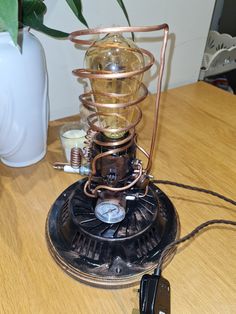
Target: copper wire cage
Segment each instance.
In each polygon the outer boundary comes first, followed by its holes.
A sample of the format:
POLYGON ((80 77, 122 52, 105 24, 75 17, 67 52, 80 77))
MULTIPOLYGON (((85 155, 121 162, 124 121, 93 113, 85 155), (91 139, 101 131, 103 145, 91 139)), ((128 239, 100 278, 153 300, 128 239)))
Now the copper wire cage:
MULTIPOLYGON (((96 112, 91 114, 88 118, 88 122, 91 129, 96 132, 106 132, 106 129, 96 125, 97 118, 102 114, 97 111, 98 108, 108 108, 112 109, 125 108, 132 106, 135 106, 136 118, 134 122, 126 127, 121 129, 113 129, 109 131, 113 133, 120 132, 129 132, 129 136, 121 140, 109 142, 102 142, 95 139, 94 140, 96 144, 115 147, 129 143, 129 144, 121 147, 110 150, 108 152, 99 154, 92 161, 92 171, 88 180, 85 186, 84 192, 91 197, 96 197, 98 189, 106 189, 119 192, 130 188, 135 185, 140 178, 142 174, 149 175, 151 168, 153 155, 156 139, 161 87, 164 68, 165 56, 169 29, 167 24, 161 24, 163 25, 140 27, 123 27, 101 28, 82 30, 71 33, 69 39, 76 44, 85 45, 93 45, 92 41, 79 39, 81 36, 88 35, 130 32, 150 32, 163 30, 164 34, 160 57, 160 64, 157 83, 157 91, 155 105, 154 120, 149 154, 143 148, 138 145, 135 146, 144 154, 148 161, 145 170, 139 163, 137 174, 133 182, 125 186, 117 188, 101 185, 97 186, 92 193, 88 191, 92 177, 96 172, 96 163, 98 159, 102 158, 104 154, 109 155, 120 152, 127 149, 132 142, 131 139, 135 140, 136 137, 135 128, 142 118, 142 112, 138 105, 140 103, 145 99, 149 92, 143 83, 140 84, 140 96, 134 100, 127 103, 112 103, 110 104, 98 103, 91 100, 92 91, 85 93, 80 96, 80 99, 83 105, 95 109, 96 112)), ((77 69, 72 72, 80 78, 93 79, 117 79, 132 78, 149 70, 155 62, 154 56, 148 51, 144 49, 140 49, 143 54, 146 58, 146 64, 140 69, 135 71, 118 73, 104 73, 105 71, 97 71, 89 69, 77 69)), ((109 93, 109 97, 118 97, 121 95, 116 95, 109 93)), ((120 116, 116 113, 106 113, 106 115, 115 115, 120 116)))
MULTIPOLYGON (((46 233, 49 249, 54 259, 68 274, 77 279, 93 285, 115 287, 126 286, 138 281, 143 274, 156 268, 162 249, 177 237, 179 227, 177 214, 174 207, 166 195, 149 180, 156 138, 161 89, 168 35, 168 24, 154 26, 138 27, 120 27, 87 29, 74 32, 68 37, 74 44, 93 46, 93 41, 80 39, 80 36, 102 34, 132 32, 148 32, 163 31, 164 35, 160 55, 160 63, 157 81, 157 89, 154 112, 154 119, 149 152, 137 144, 137 136, 135 128, 142 118, 142 111, 138 105, 148 96, 148 91, 145 85, 140 81, 139 90, 131 100, 124 102, 123 100, 127 95, 109 92, 89 90, 84 93, 79 97, 83 105, 91 111, 88 120, 87 146, 83 151, 83 156, 91 165, 91 171, 88 177, 79 181, 66 189, 56 200, 49 213, 46 226, 46 233), (140 160, 136 159, 132 164, 132 176, 116 185, 108 184, 103 181, 93 184, 97 180, 98 162, 105 158, 130 151, 139 149, 147 160, 145 169, 140 160), (125 219, 115 224, 104 223, 94 216, 94 210, 97 199, 102 195, 103 191, 116 197, 123 194, 130 199, 125 219), (134 118, 130 123, 118 128, 114 127, 107 128, 97 122, 101 119, 111 118, 123 119, 122 115, 115 110, 134 108, 134 118), (107 101, 103 103, 96 100, 96 93, 110 99, 115 98, 119 100, 114 103, 107 101), (105 138, 96 135, 107 133, 114 134, 126 134, 117 138, 105 138), (92 144, 104 148, 93 156, 91 154, 92 144), (87 215, 87 221, 83 215, 87 215)), ((77 69, 72 72, 80 78, 92 80, 134 79, 150 69, 156 60, 148 50, 140 49, 145 58, 144 64, 136 70, 113 73, 109 71, 89 69, 77 69)))

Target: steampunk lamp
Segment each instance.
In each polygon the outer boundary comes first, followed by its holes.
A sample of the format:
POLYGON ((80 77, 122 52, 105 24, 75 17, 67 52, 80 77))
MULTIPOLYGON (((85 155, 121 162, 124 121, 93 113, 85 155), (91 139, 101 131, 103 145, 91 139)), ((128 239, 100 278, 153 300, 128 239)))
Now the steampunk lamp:
POLYGON ((176 211, 167 196, 149 180, 156 135, 160 94, 168 32, 168 26, 164 24, 151 27, 123 27, 83 30, 71 34, 70 38, 73 43, 90 45, 85 56, 85 68, 72 71, 77 77, 89 79, 90 90, 80 96, 81 103, 92 113, 88 116, 88 130, 84 149, 79 151, 73 157, 73 165, 77 165, 79 169, 85 166, 83 159, 90 170, 89 176, 76 182, 65 190, 57 199, 50 210, 47 221, 46 230, 49 249, 56 262, 69 274, 75 278, 92 285, 117 287, 131 284, 139 280, 142 275, 156 267, 162 250, 177 237, 178 229, 178 221, 176 211), (137 144, 136 126, 141 120, 142 112, 139 106, 148 94, 147 87, 142 83, 143 73, 151 68, 155 60, 151 53, 143 49, 138 48, 134 43, 123 36, 124 32, 150 32, 164 30, 164 36, 160 59, 160 64, 154 113, 154 123, 151 138, 150 151, 147 152, 137 144), (106 37, 94 42, 78 38, 89 34, 101 34, 106 37), (147 160, 145 168, 139 158, 135 155, 139 149, 147 160))

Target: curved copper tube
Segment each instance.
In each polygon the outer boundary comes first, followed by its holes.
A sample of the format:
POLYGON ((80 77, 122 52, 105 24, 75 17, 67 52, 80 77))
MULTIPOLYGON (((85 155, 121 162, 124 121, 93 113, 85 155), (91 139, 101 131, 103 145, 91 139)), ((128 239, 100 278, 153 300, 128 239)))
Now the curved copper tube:
POLYGON ((86 35, 105 34, 109 33, 132 32, 148 32, 157 31, 165 29, 169 29, 167 24, 160 24, 162 25, 147 26, 127 27, 129 26, 121 27, 115 27, 101 28, 87 29, 76 31, 71 33, 68 38, 73 42, 77 44, 84 45, 92 45, 93 41, 77 39, 77 37, 83 36, 86 35))
POLYGON ((90 69, 76 69, 72 71, 75 75, 81 77, 79 78, 99 79, 115 79, 128 78, 141 74, 145 72, 151 68, 155 61, 155 59, 153 55, 148 51, 140 48, 143 54, 149 58, 147 64, 140 69, 138 70, 126 72, 113 73, 109 71, 102 71, 90 69))
POLYGON ((133 131, 132 129, 130 130, 129 131, 129 135, 127 135, 124 139, 115 141, 106 142, 100 141, 95 138, 94 137, 93 141, 100 146, 109 147, 114 147, 122 145, 128 142, 133 138, 135 133, 133 128, 133 131))
POLYGON ((149 155, 146 151, 147 150, 143 150, 145 149, 143 148, 137 144, 137 136, 135 136, 134 139, 135 146, 145 155, 147 159, 151 157, 149 155))
POLYGON ((132 123, 130 123, 127 127, 119 128, 108 128, 97 126, 95 123, 99 120, 96 118, 105 116, 112 117, 116 117, 127 122, 123 116, 119 114, 115 113, 101 113, 97 112, 92 114, 87 118, 89 126, 94 130, 97 131, 102 132, 117 133, 122 132, 126 132, 131 129, 135 127, 140 121, 142 117, 142 112, 140 108, 136 105, 133 107, 136 108, 137 112, 137 116, 135 121, 132 123))
POLYGON ((148 184, 145 188, 145 190, 143 194, 139 193, 138 194, 139 199, 140 198, 144 198, 148 193, 149 186, 148 184))
POLYGON ((88 187, 90 184, 91 180, 88 179, 85 184, 84 187, 84 191, 85 195, 89 196, 90 197, 95 198, 98 196, 87 191, 88 187))
POLYGON ((138 170, 139 172, 137 177, 129 184, 123 187, 118 188, 114 188, 109 186, 103 185, 99 185, 91 192, 94 194, 89 193, 87 190, 87 189, 89 186, 91 181, 89 180, 85 183, 84 188, 84 192, 86 195, 94 198, 97 197, 97 193, 99 189, 106 189, 110 191, 116 192, 120 192, 128 189, 135 185, 137 183, 141 176, 143 171, 142 165, 140 164, 138 164, 139 169, 138 170))
POLYGON ((152 161, 154 150, 156 140, 157 128, 158 124, 159 108, 161 91, 163 72, 164 72, 165 58, 166 49, 168 38, 169 28, 167 24, 164 28, 164 37, 162 46, 161 50, 160 63, 160 67, 158 79, 157 84, 157 92, 155 104, 155 111, 153 127, 152 135, 151 144, 148 162, 146 169, 147 174, 149 173, 152 165, 152 161))
POLYGON ((91 91, 88 92, 80 95, 79 98, 81 102, 85 105, 89 107, 104 108, 118 109, 119 108, 126 108, 130 106, 132 106, 141 102, 147 97, 148 93, 146 86, 142 83, 141 82, 140 87, 141 95, 135 99, 126 103, 99 103, 95 102, 91 100, 91 96, 104 96, 112 98, 116 98, 129 97, 133 95, 131 94, 126 94, 106 93, 95 93, 91 91))

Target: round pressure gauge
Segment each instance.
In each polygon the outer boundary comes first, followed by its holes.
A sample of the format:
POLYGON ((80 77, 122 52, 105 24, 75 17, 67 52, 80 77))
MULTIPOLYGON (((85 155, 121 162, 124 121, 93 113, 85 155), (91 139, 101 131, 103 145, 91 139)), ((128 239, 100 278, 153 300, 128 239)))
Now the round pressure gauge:
POLYGON ((95 208, 95 214, 98 219, 106 223, 111 223, 109 224, 116 223, 117 223, 121 221, 125 218, 125 209, 121 205, 117 204, 107 201, 101 201, 95 208))

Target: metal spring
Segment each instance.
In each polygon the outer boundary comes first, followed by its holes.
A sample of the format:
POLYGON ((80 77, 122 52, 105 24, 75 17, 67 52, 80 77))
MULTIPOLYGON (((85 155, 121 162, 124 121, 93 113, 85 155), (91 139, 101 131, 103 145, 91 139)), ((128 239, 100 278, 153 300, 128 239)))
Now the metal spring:
POLYGON ((81 149, 77 147, 74 147, 71 149, 70 160, 71 167, 76 169, 81 167, 82 161, 83 153, 81 149))
POLYGON ((92 158, 92 148, 93 140, 95 136, 97 133, 97 132, 91 129, 89 129, 86 134, 85 139, 86 139, 84 143, 87 145, 83 148, 83 155, 87 162, 90 162, 92 158))

